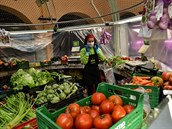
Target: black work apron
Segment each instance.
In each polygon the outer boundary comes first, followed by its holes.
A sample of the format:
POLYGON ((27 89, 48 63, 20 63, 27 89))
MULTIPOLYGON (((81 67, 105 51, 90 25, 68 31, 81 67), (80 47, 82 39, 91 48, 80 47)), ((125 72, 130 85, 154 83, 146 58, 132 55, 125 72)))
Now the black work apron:
POLYGON ((98 66, 99 62, 98 56, 95 51, 95 54, 91 55, 89 55, 89 59, 87 64, 85 66, 84 71, 84 75, 85 85, 86 85, 88 89, 88 93, 89 95, 95 92, 96 88, 97 88, 97 84, 100 83, 101 79, 100 78, 100 71, 98 66))

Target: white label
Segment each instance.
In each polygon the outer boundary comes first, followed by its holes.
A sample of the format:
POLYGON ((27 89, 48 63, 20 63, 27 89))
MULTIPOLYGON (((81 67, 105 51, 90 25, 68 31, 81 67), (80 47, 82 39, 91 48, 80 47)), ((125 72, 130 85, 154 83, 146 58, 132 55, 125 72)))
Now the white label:
POLYGON ((158 21, 159 21, 163 14, 163 9, 164 3, 162 1, 158 6, 157 4, 156 10, 157 14, 156 12, 156 17, 158 21))
POLYGON ((150 46, 151 45, 147 45, 143 44, 139 50, 138 52, 141 53, 145 53, 148 49, 150 46))
POLYGON ((171 20, 172 17, 172 3, 170 3, 170 5, 168 7, 168 13, 171 20))
POLYGON ((125 121, 122 122, 122 123, 118 125, 115 129, 125 129, 125 121))
POLYGON ((136 96, 132 95, 130 95, 130 99, 132 100, 136 100, 136 96))
POLYGON ((72 52, 79 52, 80 51, 80 47, 72 47, 71 53, 72 52))

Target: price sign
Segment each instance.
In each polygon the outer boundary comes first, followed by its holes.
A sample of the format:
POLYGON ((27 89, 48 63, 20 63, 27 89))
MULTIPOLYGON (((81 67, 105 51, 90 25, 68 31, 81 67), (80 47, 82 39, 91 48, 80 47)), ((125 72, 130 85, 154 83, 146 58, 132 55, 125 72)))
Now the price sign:
POLYGON ((79 41, 73 41, 73 47, 78 47, 79 45, 79 41))
POLYGON ((144 53, 143 54, 147 51, 150 46, 151 45, 147 45, 143 44, 139 50, 138 52, 140 53, 144 53))

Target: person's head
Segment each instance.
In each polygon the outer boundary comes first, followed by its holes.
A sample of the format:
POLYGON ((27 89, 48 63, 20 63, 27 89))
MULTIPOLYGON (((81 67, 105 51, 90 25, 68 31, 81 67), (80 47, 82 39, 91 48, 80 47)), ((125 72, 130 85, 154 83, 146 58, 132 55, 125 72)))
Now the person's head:
POLYGON ((95 38, 92 34, 88 34, 85 38, 85 46, 87 44, 89 47, 93 47, 95 43, 95 38))

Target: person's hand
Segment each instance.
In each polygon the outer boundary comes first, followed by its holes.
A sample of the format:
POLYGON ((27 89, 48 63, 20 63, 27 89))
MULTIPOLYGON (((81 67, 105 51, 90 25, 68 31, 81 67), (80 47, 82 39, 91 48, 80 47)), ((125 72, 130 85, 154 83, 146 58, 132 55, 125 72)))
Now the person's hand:
POLYGON ((89 55, 89 46, 87 45, 85 45, 86 53, 86 55, 89 55))
POLYGON ((112 59, 108 58, 110 59, 105 59, 104 62, 104 64, 111 67, 112 65, 112 59))
POLYGON ((95 43, 94 48, 97 54, 100 52, 99 46, 96 44, 95 43))

